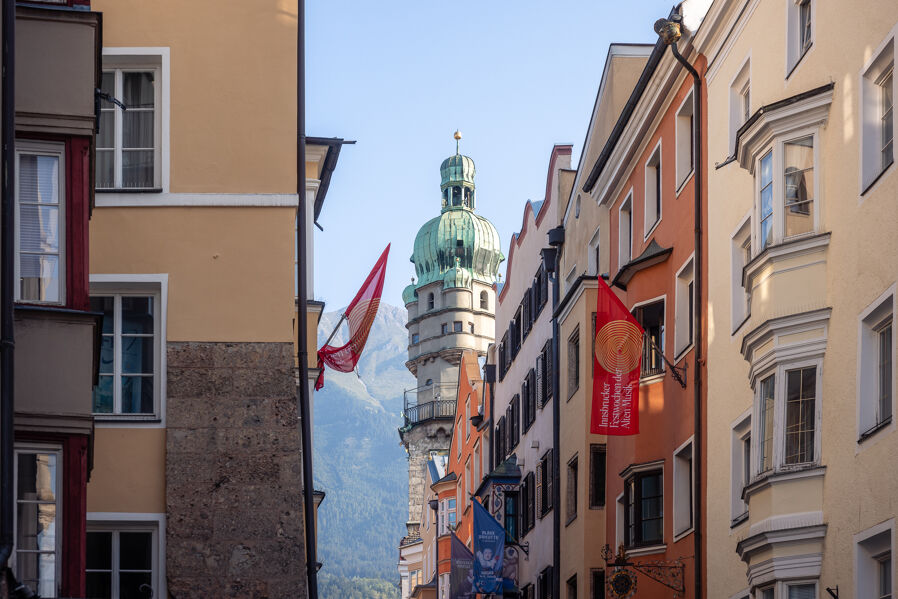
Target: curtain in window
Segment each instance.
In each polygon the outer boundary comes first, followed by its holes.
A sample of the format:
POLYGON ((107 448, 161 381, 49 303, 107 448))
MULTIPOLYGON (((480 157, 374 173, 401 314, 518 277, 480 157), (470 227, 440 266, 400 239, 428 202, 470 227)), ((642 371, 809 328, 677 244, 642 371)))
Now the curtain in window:
POLYGON ((154 186, 154 95, 154 72, 122 72, 123 100, 128 109, 122 113, 123 122, 122 129, 122 186, 126 188, 146 188, 154 186))
POLYGON ((815 584, 805 584, 803 585, 789 585, 788 599, 815 599, 815 584))
POLYGON ((56 302, 60 301, 59 284, 60 209, 59 200, 59 158, 55 156, 21 155, 19 161, 18 197, 19 201, 19 264, 20 296, 21 300, 56 302))

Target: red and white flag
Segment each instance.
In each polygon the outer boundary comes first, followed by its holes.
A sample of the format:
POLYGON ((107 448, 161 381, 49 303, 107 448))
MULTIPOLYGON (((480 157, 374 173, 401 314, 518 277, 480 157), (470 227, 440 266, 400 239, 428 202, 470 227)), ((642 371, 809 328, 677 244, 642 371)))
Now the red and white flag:
POLYGON ((643 329, 600 276, 598 283, 594 353, 594 368, 591 425, 591 433, 610 435, 633 435, 639 432, 638 416, 640 372, 643 346, 643 329))
POLYGON ((324 383, 324 364, 339 372, 352 372, 360 358, 378 310, 383 287, 390 244, 388 244, 356 295, 345 311, 345 316, 348 321, 350 337, 348 342, 344 345, 337 347, 326 344, 317 351, 319 373, 314 390, 320 390, 324 383))

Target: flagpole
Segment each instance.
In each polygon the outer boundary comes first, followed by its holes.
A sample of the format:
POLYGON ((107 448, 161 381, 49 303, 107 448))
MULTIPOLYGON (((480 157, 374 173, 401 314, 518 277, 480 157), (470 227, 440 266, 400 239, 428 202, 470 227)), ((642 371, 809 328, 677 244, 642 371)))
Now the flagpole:
POLYGON ((343 321, 347 318, 345 313, 343 313, 340 319, 336 325, 332 332, 322 347, 330 344, 331 341, 334 337, 339 329, 339 328, 343 321))

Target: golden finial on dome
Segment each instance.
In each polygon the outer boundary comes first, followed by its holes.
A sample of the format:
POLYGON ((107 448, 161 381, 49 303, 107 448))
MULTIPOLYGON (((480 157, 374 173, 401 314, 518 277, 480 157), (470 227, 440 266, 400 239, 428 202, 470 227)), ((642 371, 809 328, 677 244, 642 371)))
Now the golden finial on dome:
POLYGON ((459 154, 459 141, 462 137, 461 131, 457 130, 456 130, 454 134, 454 138, 456 141, 456 154, 459 154))

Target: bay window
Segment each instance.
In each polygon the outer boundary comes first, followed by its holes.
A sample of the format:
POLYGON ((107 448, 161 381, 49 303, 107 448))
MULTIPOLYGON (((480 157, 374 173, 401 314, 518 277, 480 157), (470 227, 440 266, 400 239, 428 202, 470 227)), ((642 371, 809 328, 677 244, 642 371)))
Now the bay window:
POLYGON ((16 197, 16 301, 59 304, 65 303, 65 145, 60 143, 47 143, 18 140, 16 151, 16 170, 17 174, 16 197))
POLYGON ((861 190, 862 196, 894 162, 894 143, 895 131, 894 106, 895 88, 894 67, 896 60, 896 51, 895 36, 898 29, 894 29, 880 45, 861 72, 860 100, 861 134, 861 190))
POLYGON ((814 146, 812 137, 808 136, 795 141, 785 142, 784 147, 784 214, 785 238, 791 237, 813 231, 814 213, 813 207, 814 197, 814 146))

